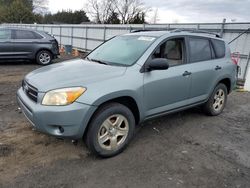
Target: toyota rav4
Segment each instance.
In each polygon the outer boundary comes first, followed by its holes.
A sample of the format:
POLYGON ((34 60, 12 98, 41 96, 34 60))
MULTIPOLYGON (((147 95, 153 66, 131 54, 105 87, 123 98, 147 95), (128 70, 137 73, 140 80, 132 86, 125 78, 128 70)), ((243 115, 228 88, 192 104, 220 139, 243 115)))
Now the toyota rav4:
POLYGON ((104 157, 110 157, 122 152, 134 135, 135 126, 148 119, 197 106, 201 106, 208 115, 215 116, 220 114, 225 107, 228 95, 232 90, 236 81, 236 67, 232 62, 229 48, 226 42, 217 36, 199 31, 186 31, 177 30, 173 31, 140 31, 114 37, 93 50, 85 59, 77 59, 40 68, 26 75, 20 88, 17 93, 17 98, 20 108, 31 123, 38 131, 59 137, 77 140, 84 138, 86 144, 91 151, 97 155, 104 157))

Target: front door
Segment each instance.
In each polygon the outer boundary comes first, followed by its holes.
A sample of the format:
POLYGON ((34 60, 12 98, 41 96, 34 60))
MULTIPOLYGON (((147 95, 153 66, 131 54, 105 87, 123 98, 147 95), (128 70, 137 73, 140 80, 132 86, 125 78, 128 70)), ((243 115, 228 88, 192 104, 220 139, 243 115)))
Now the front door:
POLYGON ((0 29, 0 59, 3 59, 12 57, 13 51, 13 41, 11 37, 11 31, 10 29, 6 29, 2 28, 4 29, 0 29))
POLYGON ((186 63, 186 57, 185 38, 172 38, 162 43, 155 51, 152 55, 150 59, 157 58, 166 58, 171 66, 166 70, 157 70, 144 73, 144 104, 146 112, 145 116, 150 116, 165 112, 188 104, 189 94, 191 82, 191 74, 190 65, 186 63))

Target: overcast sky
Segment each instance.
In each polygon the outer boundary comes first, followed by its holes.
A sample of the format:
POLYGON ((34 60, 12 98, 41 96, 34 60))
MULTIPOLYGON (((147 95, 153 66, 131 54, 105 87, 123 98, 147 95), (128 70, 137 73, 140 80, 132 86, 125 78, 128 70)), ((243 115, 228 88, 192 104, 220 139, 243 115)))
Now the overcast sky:
MULTIPOLYGON (((141 0, 144 4, 152 10, 148 15, 147 21, 152 21, 152 16, 157 8, 158 10, 157 23, 187 22, 222 22, 223 18, 226 18, 228 22, 235 20, 239 22, 250 21, 250 0, 141 0)), ((83 9, 86 2, 86 0, 49 0, 49 9, 53 14, 59 10, 66 9, 64 10, 70 9, 74 10, 83 9)))

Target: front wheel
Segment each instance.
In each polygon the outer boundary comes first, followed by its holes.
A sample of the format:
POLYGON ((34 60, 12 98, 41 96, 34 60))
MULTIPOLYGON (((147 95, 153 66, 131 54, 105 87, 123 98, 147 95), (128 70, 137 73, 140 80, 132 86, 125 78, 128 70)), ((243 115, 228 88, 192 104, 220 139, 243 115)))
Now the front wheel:
POLYGON ((87 147, 95 154, 102 157, 111 157, 116 155, 123 151, 133 137, 135 125, 135 121, 134 116, 130 110, 125 106, 118 103, 110 103, 100 108, 93 118, 89 125, 89 128, 85 140, 87 147))
POLYGON ((36 62, 41 65, 49 65, 52 61, 52 55, 49 51, 45 50, 42 50, 38 52, 36 56, 36 62))
POLYGON ((226 104, 227 100, 227 88, 224 84, 220 83, 215 88, 213 92, 206 103, 204 105, 204 110, 208 115, 215 116, 220 114, 223 110, 226 104))

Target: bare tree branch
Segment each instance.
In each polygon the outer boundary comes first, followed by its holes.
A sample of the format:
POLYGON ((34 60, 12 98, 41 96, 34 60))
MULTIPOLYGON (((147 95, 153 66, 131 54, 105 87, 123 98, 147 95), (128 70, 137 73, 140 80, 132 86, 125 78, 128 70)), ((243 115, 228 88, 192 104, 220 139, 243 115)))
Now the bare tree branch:
POLYGON ((48 9, 48 0, 33 0, 33 11, 36 13, 42 14, 43 15, 47 13, 48 9))
POLYGON ((88 3, 86 5, 87 12, 90 16, 94 18, 95 22, 99 23, 103 23, 107 22, 107 21, 110 16, 114 12, 114 8, 113 4, 114 0, 88 0, 88 3))
POLYGON ((114 0, 114 4, 116 9, 119 14, 122 23, 125 24, 129 23, 136 15, 142 13, 146 11, 146 8, 145 8, 143 3, 139 0, 114 0))
POLYGON ((118 17, 121 21, 122 24, 126 24, 128 23, 135 18, 135 16, 143 13, 144 15, 147 10, 141 0, 88 0, 88 2, 86 5, 87 12, 90 16, 94 18, 95 22, 100 23, 106 23, 110 16, 114 14, 114 13, 118 15, 118 17))

